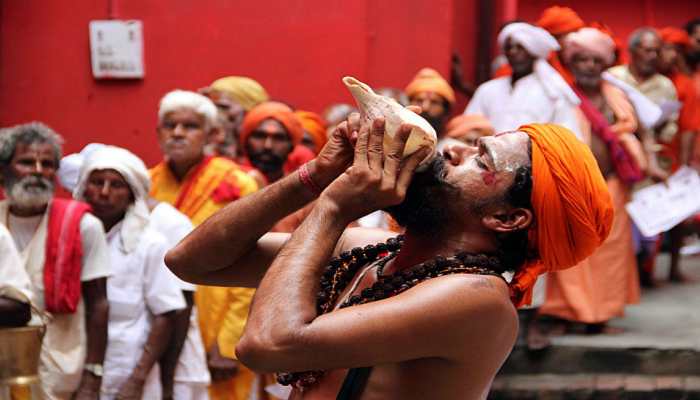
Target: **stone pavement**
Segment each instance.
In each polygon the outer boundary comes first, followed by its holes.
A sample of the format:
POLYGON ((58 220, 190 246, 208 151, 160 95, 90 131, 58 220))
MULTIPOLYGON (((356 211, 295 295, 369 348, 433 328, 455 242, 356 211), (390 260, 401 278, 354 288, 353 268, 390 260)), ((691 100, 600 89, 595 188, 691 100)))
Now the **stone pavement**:
POLYGON ((670 284, 667 280, 669 258, 667 254, 662 254, 657 261, 656 277, 661 287, 643 290, 640 304, 627 307, 625 317, 611 322, 611 326, 623 328, 624 333, 612 335, 569 335, 555 338, 554 343, 558 345, 627 348, 632 347, 670 349, 692 349, 700 351, 700 256, 687 257, 682 260, 682 270, 692 281, 688 283, 678 284, 670 284))
POLYGON ((554 400, 569 399, 700 399, 700 256, 686 257, 682 260, 682 270, 692 281, 681 284, 671 284, 666 281, 669 260, 665 253, 658 258, 656 273, 661 286, 643 292, 641 304, 627 307, 625 317, 612 321, 610 325, 625 330, 618 334, 582 335, 566 335, 553 338, 553 346, 539 354, 516 348, 494 382, 489 400, 536 399, 554 400))

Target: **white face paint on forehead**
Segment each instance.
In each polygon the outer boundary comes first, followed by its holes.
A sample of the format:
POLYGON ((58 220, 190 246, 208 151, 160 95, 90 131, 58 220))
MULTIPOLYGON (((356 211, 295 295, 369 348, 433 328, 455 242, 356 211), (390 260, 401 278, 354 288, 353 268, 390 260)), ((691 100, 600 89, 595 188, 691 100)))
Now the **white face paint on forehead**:
POLYGON ((528 136, 523 132, 515 131, 501 133, 488 137, 482 137, 480 141, 490 155, 497 171, 513 173, 520 167, 524 165, 529 165, 530 162, 527 147, 528 136))

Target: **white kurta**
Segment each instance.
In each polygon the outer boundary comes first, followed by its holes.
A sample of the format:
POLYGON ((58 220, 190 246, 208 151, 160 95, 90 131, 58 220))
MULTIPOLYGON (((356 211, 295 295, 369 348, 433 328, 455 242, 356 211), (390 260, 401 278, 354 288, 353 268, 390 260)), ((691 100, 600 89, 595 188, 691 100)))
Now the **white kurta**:
MULTIPOLYGON (((79 386, 86 354, 87 337, 85 330, 85 317, 84 302, 81 297, 76 312, 68 314, 54 314, 48 324, 42 344, 39 369, 43 399, 68 399, 79 386)), ((103 227, 100 221, 90 214, 85 214, 79 224, 83 251, 81 277, 82 282, 108 277, 111 273, 108 250, 103 227)), ((48 214, 46 212, 37 225, 25 224, 10 224, 9 230, 13 237, 15 228, 22 230, 20 236, 26 236, 26 226, 36 226, 32 239, 20 253, 27 273, 31 282, 33 301, 39 310, 45 311, 43 274, 47 233, 48 214)), ((3 225, 8 226, 9 204, 3 200, 0 204, 0 218, 3 225)), ((12 221, 23 220, 12 215, 12 221)))
MULTIPOLYGON (((120 223, 112 228, 107 236, 113 272, 113 276, 107 282, 107 295, 110 306, 108 332, 108 343, 105 355, 101 399, 110 399, 114 397, 133 370, 142 355, 150 330, 153 316, 185 308, 185 302, 178 283, 166 270, 163 259, 166 249, 166 239, 159 233, 146 228, 140 236, 138 246, 130 253, 126 253, 123 247, 120 223)), ((152 371, 148 378, 144 387, 144 393, 153 393, 153 386, 161 387, 158 375, 152 371)))
POLYGON ((31 302, 32 297, 31 282, 22 262, 20 255, 10 234, 4 225, 0 225, 0 297, 4 297, 25 303, 31 302))
POLYGON ((491 80, 479 86, 463 114, 483 114, 492 124, 496 132, 513 131, 523 124, 534 123, 556 123, 569 129, 581 138, 575 106, 571 104, 563 97, 555 97, 547 92, 536 74, 531 74, 517 80, 514 86, 511 85, 511 76, 491 80))
MULTIPOLYGON (((188 333, 179 358, 174 377, 175 382, 174 395, 176 400, 180 400, 177 393, 181 392, 178 388, 178 384, 193 384, 207 386, 210 382, 210 376, 207 365, 205 352, 199 328, 196 306, 193 305, 188 333)), ((168 249, 172 248, 190 232, 193 228, 189 218, 167 203, 161 202, 152 210, 149 227, 159 232, 166 238, 168 249)), ((195 285, 183 281, 176 277, 166 268, 169 274, 180 282, 182 291, 195 291, 195 285)))

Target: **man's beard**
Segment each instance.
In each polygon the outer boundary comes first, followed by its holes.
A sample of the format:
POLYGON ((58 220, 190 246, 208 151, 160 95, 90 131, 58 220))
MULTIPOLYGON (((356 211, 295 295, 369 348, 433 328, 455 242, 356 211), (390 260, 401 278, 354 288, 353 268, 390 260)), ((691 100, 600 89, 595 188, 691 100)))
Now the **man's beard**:
POLYGON ((654 63, 650 62, 643 62, 637 64, 637 68, 638 72, 644 76, 649 77, 657 73, 658 73, 658 62, 654 63))
POLYGON ((257 153, 251 152, 247 153, 251 163, 256 168, 265 174, 280 171, 284 167, 285 160, 280 157, 272 152, 268 150, 263 150, 257 153), (263 156, 265 156, 263 160, 263 156))
POLYGON ((448 218, 448 209, 449 194, 453 189, 452 185, 445 181, 446 170, 444 157, 440 153, 428 164, 424 170, 415 173, 407 190, 406 195, 402 203, 390 207, 385 210, 396 220, 398 224, 410 230, 426 233, 437 233, 442 229, 448 218))
POLYGON ((583 73, 579 74, 574 73, 575 78, 577 86, 586 89, 590 89, 599 87, 601 80, 601 75, 583 73))
POLYGON ((695 68, 699 65, 700 65, 700 51, 696 51, 692 52, 686 53, 686 59, 690 67, 695 68))
POLYGON ((53 196, 54 186, 52 182, 46 178, 34 176, 27 176, 18 180, 10 174, 7 175, 5 190, 6 195, 10 204, 20 206, 26 208, 36 208, 46 206, 53 196))
POLYGON ((443 120, 444 120, 443 116, 435 117, 426 112, 423 112, 419 115, 423 118, 433 127, 433 128, 439 136, 443 128, 443 120))

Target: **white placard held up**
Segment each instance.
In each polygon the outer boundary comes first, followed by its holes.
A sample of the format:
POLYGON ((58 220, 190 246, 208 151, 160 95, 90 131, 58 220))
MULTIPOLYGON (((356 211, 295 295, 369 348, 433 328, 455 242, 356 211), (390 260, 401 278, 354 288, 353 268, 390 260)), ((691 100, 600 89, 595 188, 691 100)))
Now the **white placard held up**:
POLYGON ((90 36, 91 58, 93 76, 98 79, 121 78, 144 78, 142 21, 134 20, 123 21, 117 20, 96 20, 89 23, 90 36))
POLYGON ((668 179, 667 184, 659 183, 642 189, 634 193, 632 200, 626 205, 626 209, 632 219, 643 235, 648 236, 653 236, 670 229, 686 219, 700 212, 700 177, 696 171, 687 167, 682 167, 668 179))

